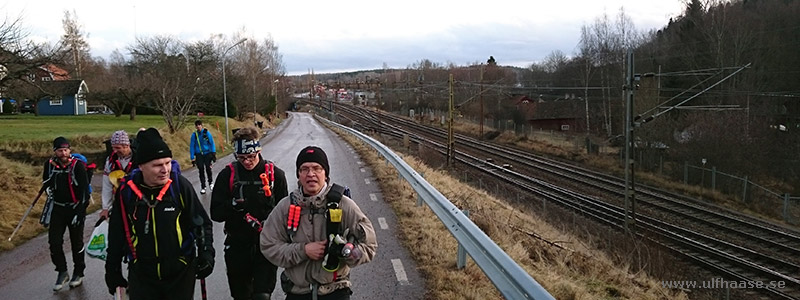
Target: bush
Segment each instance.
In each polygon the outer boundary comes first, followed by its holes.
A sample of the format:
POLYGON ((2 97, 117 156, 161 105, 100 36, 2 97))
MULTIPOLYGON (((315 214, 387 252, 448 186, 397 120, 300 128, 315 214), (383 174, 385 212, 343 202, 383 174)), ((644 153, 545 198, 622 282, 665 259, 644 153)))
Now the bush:
POLYGON ((10 101, 6 100, 4 100, 2 106, 2 110, 4 114, 11 114, 16 112, 16 105, 12 104, 10 101))

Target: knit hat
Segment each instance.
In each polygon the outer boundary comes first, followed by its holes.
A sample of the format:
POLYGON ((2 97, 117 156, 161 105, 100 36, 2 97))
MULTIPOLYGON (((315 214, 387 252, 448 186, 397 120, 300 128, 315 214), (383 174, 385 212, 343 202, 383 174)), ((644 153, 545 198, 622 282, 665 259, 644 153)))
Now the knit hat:
POLYGON ((69 142, 65 137, 61 136, 54 139, 53 144, 53 151, 54 151, 61 148, 70 148, 70 146, 69 142))
POLYGON ((168 146, 155 128, 150 128, 146 130, 138 132, 136 139, 138 143, 137 151, 135 154, 134 160, 136 164, 141 165, 147 162, 157 159, 169 157, 172 157, 172 153, 168 146))
POLYGON ((321 165, 325 171, 326 175, 326 181, 330 176, 330 171, 327 156, 324 151, 320 148, 315 146, 308 146, 300 151, 297 158, 296 163, 296 174, 299 179, 300 166, 304 163, 309 162, 313 162, 317 163, 321 165))
POLYGON ((112 135, 110 141, 112 145, 130 145, 130 140, 128 135, 126 131, 122 130, 118 130, 120 131, 115 131, 112 135))

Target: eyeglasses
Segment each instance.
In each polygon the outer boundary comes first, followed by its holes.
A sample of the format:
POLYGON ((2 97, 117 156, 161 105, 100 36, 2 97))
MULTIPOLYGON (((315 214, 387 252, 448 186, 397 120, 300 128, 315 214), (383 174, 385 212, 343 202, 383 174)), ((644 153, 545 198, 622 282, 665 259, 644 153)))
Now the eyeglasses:
POLYGON ((310 172, 314 172, 312 173, 318 174, 322 173, 324 170, 325 169, 321 166, 317 166, 309 167, 305 166, 300 168, 300 173, 303 174, 307 174, 310 172))
POLYGON ((236 159, 239 161, 243 162, 248 160, 252 161, 257 160, 258 156, 258 154, 250 154, 246 155, 236 155, 236 159))

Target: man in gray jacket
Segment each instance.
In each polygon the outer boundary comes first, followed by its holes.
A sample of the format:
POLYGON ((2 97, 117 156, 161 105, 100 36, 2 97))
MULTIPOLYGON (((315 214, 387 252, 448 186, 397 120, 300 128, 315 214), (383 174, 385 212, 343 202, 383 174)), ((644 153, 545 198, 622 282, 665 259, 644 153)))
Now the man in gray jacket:
POLYGON ((352 199, 342 194, 344 188, 331 182, 329 177, 330 171, 327 157, 323 150, 313 145, 302 149, 296 160, 296 173, 300 183, 300 187, 281 200, 272 211, 264 224, 260 239, 261 252, 270 262, 286 269, 281 275, 281 285, 287 300, 305 299, 334 300, 349 300, 351 295, 350 268, 371 261, 375 255, 377 247, 376 235, 371 222, 352 199))

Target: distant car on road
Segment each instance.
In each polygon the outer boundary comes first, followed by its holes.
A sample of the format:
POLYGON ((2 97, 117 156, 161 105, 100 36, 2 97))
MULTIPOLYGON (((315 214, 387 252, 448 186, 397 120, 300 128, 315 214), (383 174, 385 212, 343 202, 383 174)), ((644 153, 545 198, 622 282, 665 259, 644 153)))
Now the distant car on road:
POLYGON ((35 102, 31 100, 24 100, 21 106, 20 111, 22 113, 34 113, 35 111, 35 102))

